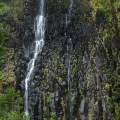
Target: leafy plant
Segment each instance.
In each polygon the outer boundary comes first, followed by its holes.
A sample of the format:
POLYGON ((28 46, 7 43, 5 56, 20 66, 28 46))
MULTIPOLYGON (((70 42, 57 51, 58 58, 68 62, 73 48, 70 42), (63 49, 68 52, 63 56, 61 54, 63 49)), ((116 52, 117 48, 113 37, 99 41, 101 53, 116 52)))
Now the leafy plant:
POLYGON ((51 97, 47 97, 47 103, 50 103, 51 101, 51 97))
MULTIPOLYGON (((4 40, 5 40, 7 36, 3 31, 1 27, 0 29, 0 65, 2 65, 4 61, 2 59, 2 54, 4 53, 5 49, 4 44, 4 40)), ((5 4, 4 3, 0 3, 0 16, 4 15, 8 10, 9 12, 9 7, 5 4)), ((2 18, 1 16, 0 21, 2 22, 2 18)), ((0 23, 1 25, 2 23, 0 23)))
POLYGON ((6 4, 2 3, 0 3, 0 15, 2 15, 8 11, 9 9, 9 8, 6 4))
POLYGON ((0 116, 0 120, 25 120, 29 119, 24 115, 25 114, 20 112, 22 107, 21 106, 21 105, 23 102, 22 98, 20 97, 20 93, 19 91, 15 91, 15 89, 11 87, 9 87, 8 89, 7 87, 5 94, 1 94, 0 97, 0 114, 1 112, 0 116))

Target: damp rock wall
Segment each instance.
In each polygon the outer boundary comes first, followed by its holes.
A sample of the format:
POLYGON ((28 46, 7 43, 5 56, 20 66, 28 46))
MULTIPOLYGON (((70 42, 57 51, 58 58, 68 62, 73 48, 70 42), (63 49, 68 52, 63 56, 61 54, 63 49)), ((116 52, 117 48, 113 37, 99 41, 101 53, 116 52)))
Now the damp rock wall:
MULTIPOLYGON (((110 15, 112 15, 112 19, 115 23, 113 25, 115 29, 112 33, 108 28, 108 24, 107 17, 105 11, 100 10, 94 11, 94 9, 86 3, 81 1, 75 0, 73 2, 71 13, 71 20, 66 28, 65 22, 69 7, 71 1, 59 0, 46 0, 45 3, 46 30, 45 35, 45 44, 43 48, 42 53, 38 56, 38 60, 35 66, 35 74, 31 81, 29 85, 30 89, 29 100, 29 109, 31 116, 31 120, 43 120, 47 119, 64 120, 93 120, 91 119, 100 120, 110 120, 114 117, 116 109, 119 111, 117 104, 120 98, 119 93, 119 87, 120 69, 119 67, 120 63, 119 56, 120 58, 119 39, 120 41, 118 21, 115 18, 116 14, 111 12, 110 11, 110 15), (67 46, 71 46, 70 69, 70 85, 71 89, 68 92, 67 73, 68 69, 68 65, 67 46), (71 42, 69 44, 69 37, 65 36, 66 31, 68 36, 71 38, 71 42), (111 32, 110 36, 108 33, 111 32)), ((37 10, 37 6, 38 0, 34 1, 27 1, 24 3, 25 7, 22 12, 20 12, 18 17, 21 22, 17 26, 17 33, 20 40, 19 43, 19 52, 18 52, 16 73, 17 79, 17 86, 21 91, 22 96, 24 96, 24 81, 26 73, 27 68, 27 64, 31 57, 26 53, 30 50, 29 46, 34 39, 34 29, 33 31, 34 20, 37 10)))

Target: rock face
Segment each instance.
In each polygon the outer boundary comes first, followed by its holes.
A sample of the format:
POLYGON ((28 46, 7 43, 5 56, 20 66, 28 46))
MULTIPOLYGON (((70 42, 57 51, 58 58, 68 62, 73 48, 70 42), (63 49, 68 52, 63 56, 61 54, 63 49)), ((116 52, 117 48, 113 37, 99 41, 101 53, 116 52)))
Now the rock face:
MULTIPOLYGON (((73 3, 71 13, 71 19, 66 28, 66 14, 68 14, 70 2, 63 0, 50 0, 45 2, 45 14, 47 21, 46 21, 45 44, 43 48, 42 53, 38 56, 38 60, 35 65, 34 76, 31 80, 29 86, 29 109, 31 120, 43 120, 47 119, 66 120, 110 120, 116 108, 114 104, 108 105, 111 102, 118 101, 120 97, 115 91, 120 87, 116 85, 116 80, 120 77, 114 75, 115 73, 119 75, 119 71, 118 65, 120 64, 119 57, 119 52, 120 50, 118 46, 119 42, 119 35, 114 38, 110 38, 112 42, 105 41, 103 44, 102 31, 106 23, 104 11, 97 11, 95 18, 95 20, 91 17, 92 9, 81 2, 82 1, 74 0, 73 3), (70 81, 70 88, 68 91, 68 69, 70 69, 70 73, 69 77, 70 81), (71 46, 71 51, 67 51, 67 46, 71 46), (68 66, 68 59, 70 60, 70 66, 68 66), (114 90, 112 89, 110 85, 114 86, 114 90), (67 57, 70 53, 70 58, 67 57), (66 32, 67 36, 64 36, 66 32), (111 98, 114 96, 114 99, 111 98)), ((38 0, 29 1, 25 1, 25 9, 19 13, 18 18, 21 22, 16 26, 16 31, 20 40, 19 48, 21 48, 17 56, 18 60, 18 64, 16 70, 17 84, 17 88, 21 90, 22 96, 24 96, 24 81, 26 74, 27 69, 27 65, 32 56, 27 54, 30 48, 30 45, 34 39, 34 18, 36 14, 38 0)))
MULTIPOLYGON (((32 57, 32 53, 31 55, 29 55, 30 47, 34 39, 34 18, 36 14, 36 7, 34 6, 37 6, 36 1, 24 1, 24 8, 23 10, 19 12, 18 16, 18 20, 20 21, 16 26, 16 32, 18 36, 19 40, 18 44, 16 44, 17 52, 16 56, 17 66, 15 71, 17 79, 17 83, 16 87, 21 91, 21 94, 24 100, 25 84, 25 77, 27 73, 27 66, 29 62, 29 61, 32 57)), ((36 93, 35 86, 35 82, 32 82, 32 80, 29 86, 30 91, 29 100, 29 106, 31 117, 32 120, 34 116, 34 110, 33 106, 35 106, 35 105, 38 100, 38 94, 36 93)))

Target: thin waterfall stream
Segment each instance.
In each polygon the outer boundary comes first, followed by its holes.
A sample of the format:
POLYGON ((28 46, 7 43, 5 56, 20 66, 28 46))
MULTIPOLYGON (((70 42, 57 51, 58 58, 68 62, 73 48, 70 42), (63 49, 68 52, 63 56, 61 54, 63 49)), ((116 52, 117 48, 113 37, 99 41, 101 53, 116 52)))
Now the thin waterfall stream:
MULTIPOLYGON (((68 62, 68 92, 70 89, 70 69, 71 65, 70 64, 70 60, 72 49, 71 50, 72 46, 72 43, 69 33, 66 35, 67 39, 67 48, 68 62)), ((71 0, 70 1, 69 12, 66 16, 66 27, 68 32, 68 25, 70 25, 71 19, 71 13, 73 1, 71 0)))
POLYGON ((72 106, 71 101, 72 103, 71 98, 71 66, 70 62, 72 50, 72 42, 71 37, 68 31, 69 31, 69 27, 71 23, 71 13, 73 2, 73 0, 70 0, 70 6, 69 4, 68 14, 66 14, 66 31, 68 32, 65 32, 65 36, 67 40, 67 61, 68 59, 67 65, 68 69, 67 67, 67 77, 68 91, 67 99, 68 109, 67 107, 68 111, 68 116, 69 120, 72 120, 72 108, 71 104, 72 106))
POLYGON ((33 57, 29 62, 27 66, 27 74, 25 78, 25 86, 24 101, 24 111, 26 116, 29 116, 29 93, 30 95, 29 90, 29 86, 31 78, 34 74, 33 75, 34 71, 35 63, 39 53, 41 52, 44 45, 44 38, 45 28, 45 24, 44 9, 44 0, 40 0, 39 10, 38 14, 35 19, 34 24, 35 39, 32 44, 32 48, 31 52, 33 53, 33 57))

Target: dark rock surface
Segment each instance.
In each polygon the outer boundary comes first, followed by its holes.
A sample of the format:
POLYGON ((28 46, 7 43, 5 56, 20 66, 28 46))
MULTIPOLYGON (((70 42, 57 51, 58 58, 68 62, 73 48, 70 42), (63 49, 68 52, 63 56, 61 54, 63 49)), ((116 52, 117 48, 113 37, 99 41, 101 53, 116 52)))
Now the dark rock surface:
MULTIPOLYGON (((96 120, 110 120, 112 116, 112 112, 113 106, 109 110, 107 104, 108 100, 104 97, 107 96, 111 97, 114 92, 110 90, 110 86, 106 86, 110 83, 114 84, 115 78, 113 74, 116 70, 120 73, 118 66, 117 68, 119 59, 118 54, 120 50, 119 47, 119 36, 115 37, 111 42, 102 43, 102 33, 99 32, 99 28, 104 26, 106 24, 105 15, 103 11, 97 11, 95 21, 92 19, 91 14, 92 10, 90 7, 86 7, 81 1, 74 0, 71 13, 71 20, 66 28, 65 22, 66 18, 65 17, 68 12, 69 6, 69 2, 64 0, 50 0, 45 2, 45 14, 47 21, 46 21, 45 44, 42 51, 38 57, 37 61, 35 65, 34 75, 31 79, 29 86, 29 109, 31 120, 41 120, 53 118, 57 120, 92 120, 93 118, 96 120), (70 90, 68 90, 68 69, 71 71, 69 76, 70 82, 70 90), (113 49, 117 53, 113 55, 113 49), (67 51, 67 46, 69 47, 69 51, 67 51), (109 80, 110 77, 113 80, 109 80), (71 118, 69 117, 71 112, 71 118), (70 61, 70 67, 69 64, 69 59, 70 61), (67 34, 65 37, 65 33, 67 34)), ((18 59, 16 71, 17 83, 17 88, 21 90, 22 95, 24 96, 24 81, 26 74, 27 69, 27 65, 32 56, 28 54, 29 52, 31 44, 34 39, 34 32, 33 28, 34 22, 34 18, 37 12, 37 5, 38 1, 31 0, 25 3, 25 9, 19 13, 18 18, 21 22, 16 25, 16 32, 20 41, 19 43, 16 43, 16 47, 20 47, 17 58, 18 59)), ((120 97, 117 94, 115 100, 119 100, 120 97)), ((120 88, 117 85, 116 88, 120 88)))

